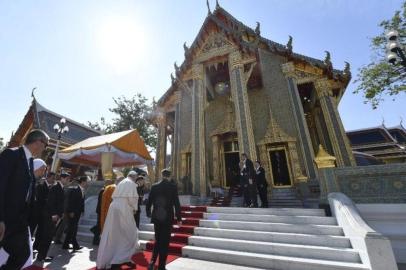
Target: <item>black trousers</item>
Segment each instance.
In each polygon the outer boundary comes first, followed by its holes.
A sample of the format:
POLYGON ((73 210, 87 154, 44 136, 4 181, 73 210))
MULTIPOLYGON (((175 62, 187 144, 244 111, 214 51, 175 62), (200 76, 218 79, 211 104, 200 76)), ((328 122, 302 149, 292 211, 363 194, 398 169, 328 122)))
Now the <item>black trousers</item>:
POLYGON ((77 234, 79 220, 80 218, 80 214, 75 213, 75 215, 73 218, 69 217, 67 219, 67 227, 65 240, 63 244, 64 247, 66 247, 70 244, 72 244, 74 249, 78 247, 79 247, 79 245, 76 238, 77 234))
POLYGON ((153 251, 152 260, 154 262, 155 262, 159 254, 159 261, 158 270, 165 270, 166 261, 167 257, 170 240, 172 224, 163 224, 155 223, 154 225, 155 237, 155 243, 153 251))
POLYGON ((137 228, 139 229, 140 221, 140 217, 141 211, 139 210, 138 209, 134 215, 135 220, 137 228))
POLYGON ((249 184, 248 187, 249 196, 251 201, 251 205, 255 206, 253 207, 258 207, 257 194, 256 185, 254 184, 249 184))
POLYGON ((267 187, 258 187, 258 191, 261 202, 261 207, 266 208, 268 207, 268 202, 267 191, 267 187))
POLYGON ((38 255, 37 258, 40 259, 44 259, 47 255, 51 242, 56 230, 56 224, 52 221, 52 217, 48 214, 43 214, 41 217, 39 225, 37 235, 39 236, 38 240, 36 237, 34 245, 38 251, 38 255))
POLYGON ((28 234, 29 227, 27 226, 26 228, 22 228, 17 230, 7 231, 6 227, 6 233, 4 238, 1 244, 4 249, 9 255, 8 259, 5 265, 0 268, 2 270, 12 270, 21 269, 26 262, 30 255, 30 245, 29 232, 28 234))

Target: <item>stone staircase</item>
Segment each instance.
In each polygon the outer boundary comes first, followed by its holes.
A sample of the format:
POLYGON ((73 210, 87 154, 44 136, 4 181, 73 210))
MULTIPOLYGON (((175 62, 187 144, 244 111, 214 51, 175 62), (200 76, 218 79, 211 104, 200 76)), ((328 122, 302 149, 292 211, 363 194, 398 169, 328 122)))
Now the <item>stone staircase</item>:
MULTIPOLYGON (((335 217, 326 217, 324 211, 320 209, 276 208, 267 208, 208 207, 194 227, 181 250, 181 256, 195 259, 265 269, 280 270, 284 269, 297 270, 319 270, 323 269, 338 270, 349 270, 368 269, 361 261, 359 253, 352 248, 349 238, 344 235, 343 230, 337 223, 335 217)), ((154 237, 152 224, 141 224, 140 238, 141 246, 147 249, 147 243, 154 237)))
POLYGON ((84 243, 92 243, 93 239, 93 233, 91 233, 90 228, 92 228, 97 222, 97 216, 95 212, 94 214, 90 214, 89 217, 80 219, 78 227, 77 238, 78 241, 84 243))
POLYGON ((287 208, 292 207, 299 208, 303 207, 303 202, 298 198, 296 190, 293 188, 273 188, 271 192, 271 197, 269 201, 269 207, 287 208))

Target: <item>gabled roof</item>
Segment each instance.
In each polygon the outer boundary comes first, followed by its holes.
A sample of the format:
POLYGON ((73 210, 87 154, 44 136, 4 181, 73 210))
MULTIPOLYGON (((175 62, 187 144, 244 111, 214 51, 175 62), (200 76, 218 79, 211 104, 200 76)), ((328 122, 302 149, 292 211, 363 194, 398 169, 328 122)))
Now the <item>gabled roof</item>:
POLYGON ((394 137, 397 142, 401 144, 406 144, 406 130, 403 126, 402 124, 399 125, 394 127, 388 128, 387 129, 392 136, 393 137, 394 137))
POLYGON ((385 127, 385 126, 381 125, 376 127, 359 129, 346 132, 352 146, 367 144, 380 144, 384 143, 391 144, 396 143, 396 141, 385 127))
MULTIPOLYGON (((327 65, 324 61, 292 52, 287 46, 286 46, 263 37, 256 31, 239 21, 229 13, 218 5, 217 6, 213 13, 209 13, 199 31, 190 48, 185 47, 185 59, 175 77, 182 79, 183 73, 189 69, 192 63, 195 53, 197 53, 203 43, 208 32, 209 26, 212 24, 229 39, 239 46, 241 50, 253 54, 257 54, 259 44, 273 52, 287 57, 292 60, 304 62, 322 69, 333 78, 343 80, 348 84, 350 80, 350 76, 345 76, 344 72, 339 70, 333 69, 331 65, 327 65), (255 37, 255 42, 248 42, 243 39, 243 35, 248 34, 255 37)), ((177 88, 176 83, 172 83, 170 87, 158 101, 158 105, 162 105, 167 99, 177 88)))
POLYGON ((39 104, 37 100, 34 98, 28 111, 24 117, 17 130, 12 136, 8 145, 11 147, 17 146, 21 144, 25 136, 31 129, 36 128, 42 129, 50 136, 51 140, 57 141, 57 133, 53 130, 53 126, 60 121, 61 118, 65 118, 70 132, 63 134, 61 140, 62 144, 67 145, 73 144, 90 137, 101 135, 102 133, 66 117, 52 111, 39 104))

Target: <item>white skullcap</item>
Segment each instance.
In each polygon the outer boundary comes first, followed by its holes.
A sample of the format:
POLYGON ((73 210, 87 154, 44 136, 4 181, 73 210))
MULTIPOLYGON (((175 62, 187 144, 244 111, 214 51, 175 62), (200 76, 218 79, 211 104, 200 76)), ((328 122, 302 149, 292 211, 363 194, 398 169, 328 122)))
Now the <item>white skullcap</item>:
POLYGON ((128 174, 127 177, 131 177, 129 176, 133 177, 137 177, 138 175, 135 171, 131 170, 128 174))
POLYGON ((33 170, 35 171, 44 166, 47 166, 45 162, 46 161, 44 161, 41 159, 37 159, 39 158, 33 160, 33 170))

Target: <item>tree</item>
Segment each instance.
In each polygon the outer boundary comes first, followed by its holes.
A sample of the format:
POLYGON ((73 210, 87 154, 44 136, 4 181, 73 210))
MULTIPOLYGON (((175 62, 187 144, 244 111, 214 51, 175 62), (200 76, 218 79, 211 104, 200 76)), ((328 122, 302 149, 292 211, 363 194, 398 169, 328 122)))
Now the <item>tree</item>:
POLYGON ((3 149, 4 145, 3 138, 0 137, 0 153, 3 149))
POLYGON ((157 144, 157 135, 155 129, 148 121, 148 116, 152 113, 153 105, 149 105, 145 97, 138 93, 131 98, 127 98, 123 96, 116 98, 112 98, 115 104, 115 108, 110 108, 109 111, 115 114, 116 117, 112 119, 112 123, 107 123, 103 117, 100 119, 100 123, 98 122, 93 123, 88 121, 90 127, 98 130, 102 130, 106 133, 118 132, 130 129, 136 129, 144 140, 146 145, 155 149, 157 144))
POLYGON ((358 78, 353 83, 360 82, 354 93, 362 92, 365 98, 365 103, 370 103, 375 110, 386 94, 395 99, 395 96, 402 93, 406 93, 406 72, 404 67, 403 67, 398 60, 395 66, 387 62, 386 57, 386 40, 385 33, 389 30, 397 30, 399 33, 399 40, 402 45, 405 44, 406 38, 406 0, 402 5, 402 11, 396 11, 393 17, 389 20, 382 21, 379 25, 382 29, 381 34, 373 38, 371 46, 372 47, 373 55, 370 63, 359 70, 358 78))

